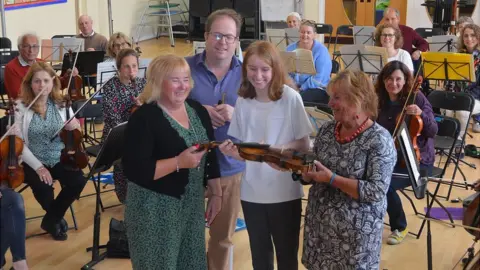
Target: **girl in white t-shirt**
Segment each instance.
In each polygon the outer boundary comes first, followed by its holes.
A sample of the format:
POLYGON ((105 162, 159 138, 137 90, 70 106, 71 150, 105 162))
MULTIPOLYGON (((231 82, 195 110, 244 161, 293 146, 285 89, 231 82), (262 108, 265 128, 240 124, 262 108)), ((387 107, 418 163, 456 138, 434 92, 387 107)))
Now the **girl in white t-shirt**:
MULTIPOLYGON (((313 130, 304 108, 302 100, 298 92, 288 85, 294 85, 286 71, 282 61, 276 49, 271 43, 264 41, 257 41, 251 45, 246 52, 242 69, 243 78, 228 134, 242 142, 252 142, 268 144, 272 147, 280 149, 294 149, 298 151, 307 151, 309 147, 309 135, 313 130)), ((241 186, 241 202, 249 236, 253 267, 255 269, 273 269, 273 256, 275 247, 278 269, 298 269, 298 254, 300 223, 302 207, 301 202, 303 191, 301 184, 292 180, 292 176, 290 172, 279 170, 277 166, 258 162, 246 161, 246 167, 241 186)), ((237 149, 229 139, 219 147, 223 153, 242 160, 237 149)))
POLYGON ((411 57, 409 53, 402 49, 403 43, 403 38, 401 30, 397 26, 390 24, 386 23, 384 24, 379 24, 376 29, 375 34, 375 46, 382 47, 386 48, 388 56, 388 62, 396 60, 401 62, 405 64, 413 74, 414 70, 413 62, 411 57))

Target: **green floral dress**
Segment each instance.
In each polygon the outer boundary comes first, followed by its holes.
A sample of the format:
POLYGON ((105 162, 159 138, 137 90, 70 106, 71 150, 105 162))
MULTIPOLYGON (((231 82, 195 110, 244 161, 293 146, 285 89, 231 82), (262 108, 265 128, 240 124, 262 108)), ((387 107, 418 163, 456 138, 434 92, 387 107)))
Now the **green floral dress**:
MULTIPOLYGON (((133 269, 144 270, 203 270, 207 269, 205 249, 204 190, 203 184, 206 155, 205 154, 198 168, 189 169, 189 182, 180 200, 176 198, 155 192, 144 188, 132 182, 128 182, 127 197, 128 206, 125 212, 125 218, 126 224, 129 228, 128 233, 129 247, 133 256, 131 258, 133 269), (163 243, 159 247, 158 243, 163 243)), ((186 145, 190 146, 200 141, 208 141, 207 133, 195 111, 186 103, 187 112, 190 122, 190 126, 188 130, 180 125, 164 112, 165 116, 173 127, 185 141, 186 145)))

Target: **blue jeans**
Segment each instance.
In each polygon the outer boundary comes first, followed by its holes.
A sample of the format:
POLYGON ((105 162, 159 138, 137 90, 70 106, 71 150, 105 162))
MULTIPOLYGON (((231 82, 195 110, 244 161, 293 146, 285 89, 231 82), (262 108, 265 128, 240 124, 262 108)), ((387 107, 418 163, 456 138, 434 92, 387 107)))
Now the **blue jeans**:
POLYGON ((20 261, 26 259, 25 243, 26 231, 26 224, 24 202, 22 196, 18 193, 11 189, 7 188, 3 189, 0 189, 2 196, 0 200, 0 248, 1 252, 0 257, 0 266, 5 265, 5 257, 6 251, 10 248, 14 262, 20 261))
MULTIPOLYGON (((389 216, 389 222, 392 232, 395 230, 401 231, 405 230, 407 226, 407 222, 404 210, 403 209, 402 203, 400 198, 396 191, 397 190, 405 188, 411 186, 411 182, 409 178, 392 177, 390 185, 387 192, 387 212, 389 216)), ((429 177, 432 173, 433 165, 420 164, 420 169, 426 169, 429 177)), ((395 168, 394 172, 399 173, 406 173, 406 169, 395 168)))

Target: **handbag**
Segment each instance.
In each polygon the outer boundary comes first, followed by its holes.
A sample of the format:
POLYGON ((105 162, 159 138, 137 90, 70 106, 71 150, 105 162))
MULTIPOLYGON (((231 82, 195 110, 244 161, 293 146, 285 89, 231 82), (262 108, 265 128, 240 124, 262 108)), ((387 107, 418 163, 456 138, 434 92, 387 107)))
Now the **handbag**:
POLYGON ((111 258, 130 258, 129 250, 128 241, 126 233, 126 229, 124 221, 120 221, 114 218, 110 219, 109 232, 109 240, 106 245, 107 251, 107 256, 111 258))

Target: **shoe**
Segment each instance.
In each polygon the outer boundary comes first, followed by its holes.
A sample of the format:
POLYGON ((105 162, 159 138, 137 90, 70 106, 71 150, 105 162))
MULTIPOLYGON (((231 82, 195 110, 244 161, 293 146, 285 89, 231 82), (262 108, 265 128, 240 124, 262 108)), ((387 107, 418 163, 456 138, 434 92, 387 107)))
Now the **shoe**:
POLYGON ((473 126, 472 131, 475 133, 480 133, 480 123, 478 122, 474 123, 473 126))
POLYGON ((387 244, 392 245, 396 245, 401 243, 404 239, 408 233, 408 229, 407 228, 400 232, 398 230, 394 230, 389 236, 387 240, 387 244))
POLYGON ((63 241, 67 240, 68 237, 66 233, 61 230, 61 225, 58 223, 53 222, 45 216, 44 217, 41 224, 41 228, 51 235, 55 241, 63 241))
POLYGON ((62 232, 66 233, 68 230, 68 224, 64 218, 63 217, 60 221, 60 228, 62 232))

